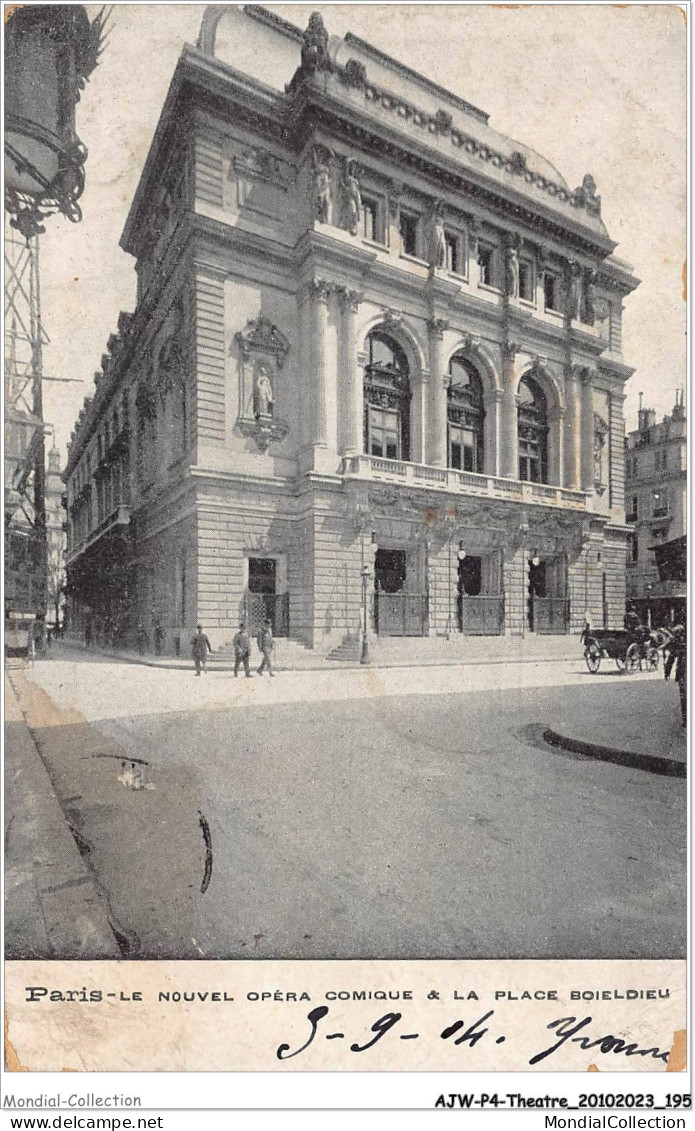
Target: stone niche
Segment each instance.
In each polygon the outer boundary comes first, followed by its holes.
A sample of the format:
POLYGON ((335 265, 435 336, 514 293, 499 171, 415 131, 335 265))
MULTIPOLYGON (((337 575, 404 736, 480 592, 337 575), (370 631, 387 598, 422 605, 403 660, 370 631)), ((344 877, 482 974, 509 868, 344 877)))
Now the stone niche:
POLYGON ((291 171, 289 166, 271 153, 257 146, 251 146, 239 151, 231 160, 230 175, 236 179, 237 198, 236 205, 241 210, 246 209, 262 217, 278 221, 285 221, 287 212, 287 196, 291 181, 291 171))
POLYGON ((289 425, 278 416, 277 401, 280 374, 289 349, 289 341, 276 326, 267 319, 261 317, 249 322, 244 330, 235 335, 239 365, 239 415, 237 423, 242 435, 253 438, 259 450, 264 453, 271 443, 282 442, 289 431, 289 425))

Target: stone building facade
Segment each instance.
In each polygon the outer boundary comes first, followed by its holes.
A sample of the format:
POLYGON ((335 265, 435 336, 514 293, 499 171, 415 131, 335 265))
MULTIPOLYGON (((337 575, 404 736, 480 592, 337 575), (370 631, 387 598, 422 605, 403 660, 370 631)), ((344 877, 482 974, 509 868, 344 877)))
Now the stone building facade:
POLYGON ((260 7, 236 12, 234 30, 241 58, 246 34, 267 71, 264 81, 216 59, 215 42, 224 8, 207 11, 198 46, 182 52, 121 241, 136 260, 138 291, 136 311, 121 316, 73 434, 67 468, 69 523, 68 575, 75 624, 90 615, 116 635, 165 652, 177 651, 201 621, 215 647, 229 642, 240 619, 270 616, 278 633, 330 654, 357 641, 366 604, 368 632, 384 636, 579 632, 588 611, 594 624, 623 625, 625 554, 623 385, 632 372, 620 355, 622 302, 638 283, 607 234, 592 176, 573 190, 542 156, 492 130, 486 114, 352 35, 333 39, 315 15, 304 33, 260 7), (286 79, 269 87, 269 72, 286 79))
POLYGON ((680 391, 671 413, 657 423, 655 411, 641 407, 638 416, 638 428, 628 433, 626 440, 626 518, 632 529, 628 543, 627 572, 627 598, 643 618, 664 624, 685 613, 687 589, 684 570, 681 577, 661 577, 655 548, 667 547, 671 544, 680 545, 686 533, 687 511, 687 436, 685 407, 680 391))

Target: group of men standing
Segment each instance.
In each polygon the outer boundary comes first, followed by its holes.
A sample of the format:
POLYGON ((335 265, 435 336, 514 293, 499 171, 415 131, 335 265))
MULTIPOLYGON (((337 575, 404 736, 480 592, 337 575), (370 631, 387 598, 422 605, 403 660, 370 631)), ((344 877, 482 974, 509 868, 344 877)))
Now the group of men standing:
MULTIPOLYGON (((238 677, 239 667, 243 665, 246 677, 253 678, 250 669, 251 639, 245 624, 241 622, 233 643, 235 657, 234 676, 238 677)), ((267 669, 269 676, 273 677, 272 655, 274 644, 271 621, 266 618, 258 633, 256 639, 258 648, 262 655, 262 660, 256 674, 261 675, 267 669)), ((205 671, 208 654, 212 652, 211 643, 199 624, 196 633, 192 640, 192 653, 196 676, 201 676, 201 671, 205 671)))

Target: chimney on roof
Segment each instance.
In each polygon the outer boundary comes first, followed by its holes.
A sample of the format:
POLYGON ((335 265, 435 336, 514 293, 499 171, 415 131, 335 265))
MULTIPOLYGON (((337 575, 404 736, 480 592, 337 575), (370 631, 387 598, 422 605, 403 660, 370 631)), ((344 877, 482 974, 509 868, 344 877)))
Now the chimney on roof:
POLYGON ((638 429, 640 433, 646 433, 656 422, 656 415, 655 410, 648 408, 644 408, 640 406, 638 413, 638 429))

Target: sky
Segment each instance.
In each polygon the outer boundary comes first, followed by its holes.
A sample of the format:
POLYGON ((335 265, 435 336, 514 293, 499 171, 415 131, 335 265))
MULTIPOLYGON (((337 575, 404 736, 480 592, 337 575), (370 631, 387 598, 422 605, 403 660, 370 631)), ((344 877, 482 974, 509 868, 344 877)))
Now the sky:
MULTIPOLYGON (((636 371, 626 386, 626 427, 635 427, 639 391, 659 417, 672 409, 676 389, 685 387, 686 316, 682 276, 686 245, 686 39, 684 11, 672 4, 483 5, 451 4, 267 5, 302 28, 312 10, 320 10, 329 33, 342 36, 348 29, 489 113, 491 127, 541 152, 574 188, 591 171, 602 199, 602 215, 619 257, 630 261, 642 283, 625 302, 623 354, 636 371)), ((119 248, 119 240, 182 44, 196 42, 204 6, 184 4, 116 4, 107 46, 77 108, 77 131, 89 150, 82 222, 76 226, 60 217, 50 219, 40 245, 43 322, 51 340, 44 353, 45 373, 83 382, 45 385, 44 414, 63 453, 84 397, 93 394, 93 377, 121 310, 133 310, 135 294, 134 260, 119 248)), ((244 69, 227 35, 223 60, 244 69)), ((91 19, 100 8, 87 5, 91 19)))

